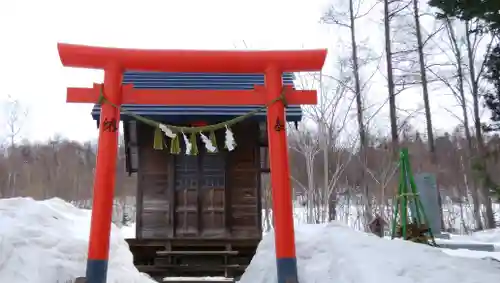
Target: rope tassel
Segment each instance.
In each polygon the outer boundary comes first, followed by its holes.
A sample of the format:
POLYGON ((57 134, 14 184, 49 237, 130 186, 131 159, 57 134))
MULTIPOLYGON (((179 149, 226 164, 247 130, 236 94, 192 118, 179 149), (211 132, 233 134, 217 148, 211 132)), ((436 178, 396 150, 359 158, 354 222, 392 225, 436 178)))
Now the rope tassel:
POLYGON ((197 142, 196 133, 192 132, 190 137, 191 149, 191 155, 198 155, 198 149, 197 142))
POLYGON ((154 134, 153 149, 156 150, 163 150, 164 148, 164 141, 163 134, 159 127, 155 128, 154 134))
POLYGON ((171 154, 177 155, 181 152, 179 139, 178 135, 175 135, 175 137, 171 139, 171 154))
POLYGON ((211 131, 210 134, 210 140, 212 144, 215 148, 215 151, 213 152, 217 152, 218 151, 217 147, 217 143, 216 138, 215 131, 211 131))

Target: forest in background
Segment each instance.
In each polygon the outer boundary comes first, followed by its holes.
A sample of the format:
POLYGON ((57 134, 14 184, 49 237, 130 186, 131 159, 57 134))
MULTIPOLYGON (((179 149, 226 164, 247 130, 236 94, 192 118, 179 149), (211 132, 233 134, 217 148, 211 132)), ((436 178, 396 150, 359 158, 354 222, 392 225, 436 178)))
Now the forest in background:
MULTIPOLYGON (((500 119, 498 97, 500 92, 498 59, 499 49, 498 19, 484 18, 481 13, 464 13, 469 7, 455 6, 454 10, 438 4, 415 0, 341 0, 326 9, 320 21, 326 27, 339 32, 333 40, 339 42, 330 52, 329 60, 322 73, 299 74, 298 87, 319 89, 319 105, 312 107, 304 107, 305 121, 298 129, 289 128, 289 138, 292 178, 295 191, 301 195, 307 208, 307 222, 320 222, 340 218, 346 198, 360 210, 361 226, 365 226, 377 212, 389 217, 384 211, 396 192, 398 150, 403 147, 409 148, 414 173, 425 172, 435 173, 441 195, 449 209, 456 206, 466 209, 471 217, 461 214, 462 232, 496 227, 494 203, 497 202, 500 164, 498 158, 500 138, 495 132, 495 122, 500 119), (457 126, 446 132, 436 130, 432 124, 437 112, 448 112, 457 126), (421 103, 408 108, 403 104, 409 95, 418 96, 421 103), (363 29, 377 23, 381 37, 371 36, 363 29), (445 98, 447 105, 433 110, 433 106, 445 98), (485 109, 492 113, 491 117, 482 115, 485 109)), ((29 113, 18 101, 12 100, 5 115, 8 135, 3 144, 0 159, 0 197, 26 196, 41 199, 57 196, 70 201, 86 201, 91 198, 96 146, 92 142, 80 143, 57 137, 43 143, 34 143, 22 139, 23 120, 29 113)), ((118 159, 116 199, 135 195, 135 175, 130 176, 125 172, 124 149, 121 145, 118 159)), ((270 202, 270 194, 268 189, 264 194, 265 204, 270 202)), ((486 9, 495 7, 474 6, 486 9)), ((447 227, 454 226, 444 221, 447 227)))

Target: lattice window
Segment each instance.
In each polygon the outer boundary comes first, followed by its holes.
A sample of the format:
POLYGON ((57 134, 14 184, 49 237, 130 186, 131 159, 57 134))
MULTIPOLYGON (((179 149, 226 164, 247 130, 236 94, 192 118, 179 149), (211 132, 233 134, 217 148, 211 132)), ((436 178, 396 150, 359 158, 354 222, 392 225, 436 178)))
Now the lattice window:
POLYGON ((182 155, 176 156, 175 169, 176 176, 175 187, 176 190, 189 189, 198 189, 198 180, 202 180, 201 188, 225 188, 225 170, 226 168, 225 157, 222 153, 214 154, 208 154, 200 153, 199 155, 195 156, 182 155))
POLYGON ((181 154, 175 157, 175 174, 176 172, 175 181, 175 190, 192 189, 197 189, 198 187, 199 172, 198 167, 198 156, 193 156, 181 154))
POLYGON ((225 188, 225 172, 226 166, 225 159, 224 155, 220 154, 206 154, 201 157, 202 177, 203 182, 202 183, 202 188, 225 188))

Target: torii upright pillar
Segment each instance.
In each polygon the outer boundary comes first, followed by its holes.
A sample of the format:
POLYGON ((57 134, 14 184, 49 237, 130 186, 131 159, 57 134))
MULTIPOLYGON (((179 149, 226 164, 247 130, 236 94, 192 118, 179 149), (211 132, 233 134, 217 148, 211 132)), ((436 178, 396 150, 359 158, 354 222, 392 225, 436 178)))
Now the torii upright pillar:
MULTIPOLYGON (((101 69, 105 71, 104 84, 104 94, 107 100, 118 106, 126 104, 173 105, 264 105, 280 96, 283 89, 282 72, 320 71, 326 58, 326 50, 274 51, 224 51, 172 50, 142 50, 95 47, 58 43, 58 49, 62 64, 67 67, 101 69), (265 73, 265 86, 256 86, 254 90, 152 90, 136 89, 128 85, 122 86, 123 71, 128 69, 167 72, 240 73, 265 73)), ((103 104, 101 110, 96 170, 94 184, 93 204, 86 278, 88 283, 106 283, 112 208, 116 175, 116 160, 118 144, 118 125, 120 118, 120 110, 109 104, 103 104)), ((284 105, 280 100, 268 108, 267 119, 269 142, 271 179, 273 202, 278 283, 293 283, 298 282, 295 247, 289 166, 285 124, 284 105)), ((97 103, 102 86, 95 84, 93 88, 67 88, 67 102, 86 103, 97 103)), ((284 90, 288 105, 317 104, 316 91, 298 90, 288 87, 284 90)))

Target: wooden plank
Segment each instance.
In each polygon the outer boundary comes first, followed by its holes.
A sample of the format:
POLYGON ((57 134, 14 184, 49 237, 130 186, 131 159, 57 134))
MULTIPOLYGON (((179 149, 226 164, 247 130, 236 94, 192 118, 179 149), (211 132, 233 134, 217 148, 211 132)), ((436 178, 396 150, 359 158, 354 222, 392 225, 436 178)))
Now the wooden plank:
POLYGON ((174 264, 170 265, 164 264, 166 265, 136 265, 137 269, 142 272, 155 272, 166 271, 169 269, 189 269, 213 271, 219 270, 223 270, 227 268, 230 269, 243 269, 247 268, 247 265, 240 265, 236 264, 230 265, 222 265, 206 264, 208 265, 200 264, 174 264))
POLYGON ((226 153, 224 157, 226 165, 225 166, 225 180, 224 209, 224 216, 225 228, 227 235, 231 236, 231 234, 232 228, 231 230, 232 224, 231 218, 230 216, 232 212, 231 207, 231 193, 233 189, 231 184, 230 179, 228 172, 230 172, 231 160, 229 157, 229 153, 226 153))
MULTIPOLYGON (((257 197, 256 195, 257 210, 256 217, 258 227, 261 227, 261 231, 262 229, 262 198, 261 177, 261 173, 260 168, 261 170, 260 149, 260 140, 258 135, 257 135, 253 138, 255 138, 254 145, 254 168, 258 171, 256 174, 256 189, 257 197)), ((261 131, 260 130, 257 125, 257 131, 261 131)))
POLYGON ((260 240, 257 238, 252 239, 236 238, 202 239, 204 238, 169 238, 167 237, 163 239, 126 239, 126 240, 130 247, 156 247, 163 248, 169 243, 174 247, 181 247, 185 246, 194 247, 210 247, 224 250, 227 243, 233 245, 233 250, 241 247, 250 248, 254 248, 258 245, 260 240))
POLYGON ((139 216, 141 220, 140 225, 137 229, 137 234, 142 238, 148 238, 161 239, 168 237, 170 218, 169 220, 170 213, 169 213, 171 205, 167 192, 169 183, 171 178, 168 171, 168 160, 170 156, 167 152, 157 151, 153 150, 152 145, 153 129, 149 126, 137 123, 138 139, 139 167, 138 172, 138 193, 141 197, 140 200, 141 208, 139 216))
POLYGON ((167 276, 160 281, 159 282, 179 283, 201 283, 205 282, 214 283, 220 283, 237 282, 233 280, 235 279, 227 279, 222 280, 217 278, 208 280, 209 279, 203 279, 206 277, 200 278, 193 277, 193 279, 185 279, 188 277, 178 277, 184 279, 178 280, 174 279, 176 278, 170 279, 169 280, 167 276))
POLYGON ((242 237, 244 238, 257 236, 262 230, 258 219, 261 214, 257 207, 260 201, 258 192, 259 186, 258 181, 260 172, 257 168, 260 164, 256 154, 256 148, 258 148, 258 123, 252 126, 248 125, 245 128, 234 128, 235 136, 239 138, 238 148, 231 153, 230 160, 231 164, 229 173, 231 188, 231 213, 230 215, 232 224, 231 228, 233 237, 237 238, 242 237))
MULTIPOLYGON (((202 191, 201 191, 203 183, 203 172, 204 174, 202 161, 203 154, 199 154, 197 157, 198 175, 198 182, 196 190, 196 201, 197 223, 197 228, 198 236, 202 236, 203 232, 202 229, 204 228, 203 221, 202 199, 201 198, 202 191)), ((200 143, 197 139, 198 145, 200 147, 200 143)))
POLYGON ((156 254, 159 255, 208 255, 236 255, 240 253, 237 251, 157 251, 156 254))
POLYGON ((206 277, 197 277, 199 278, 193 277, 192 281, 191 279, 185 279, 188 277, 178 277, 184 279, 178 280, 174 279, 176 278, 170 279, 167 277, 164 278, 162 278, 160 282, 179 283, 220 283, 237 282, 233 280, 235 279, 225 279, 223 280, 218 278, 212 279, 203 279, 206 277))
MULTIPOLYGON (((143 238, 142 234, 143 222, 142 216, 143 212, 143 191, 141 185, 142 172, 139 165, 137 174, 136 183, 137 188, 136 203, 136 237, 137 239, 141 239, 143 238)), ((141 157, 141 154, 139 154, 139 161, 141 157)))
POLYGON ((170 218, 170 228, 168 232, 168 237, 173 237, 176 235, 175 231, 176 227, 176 223, 175 210, 177 206, 175 194, 175 177, 176 179, 174 166, 175 164, 175 158, 176 157, 172 156, 169 158, 168 167, 168 174, 171 178, 169 179, 168 188, 168 199, 170 200, 171 204, 169 212, 170 218))

